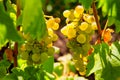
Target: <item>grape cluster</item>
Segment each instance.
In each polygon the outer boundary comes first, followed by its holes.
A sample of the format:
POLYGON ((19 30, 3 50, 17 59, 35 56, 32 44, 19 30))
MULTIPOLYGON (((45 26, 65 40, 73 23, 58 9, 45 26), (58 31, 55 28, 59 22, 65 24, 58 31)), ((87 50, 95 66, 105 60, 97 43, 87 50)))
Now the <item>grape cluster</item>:
POLYGON ((42 63, 47 60, 50 56, 54 56, 53 55, 55 51, 55 50, 52 43, 58 39, 58 37, 55 33, 54 30, 57 30, 59 27, 60 19, 58 18, 54 18, 50 16, 46 18, 46 15, 45 17, 47 28, 48 34, 47 36, 43 36, 45 37, 40 41, 39 41, 36 39, 29 38, 31 37, 28 35, 24 35, 26 40, 25 43, 26 44, 23 44, 19 50, 20 56, 22 59, 27 60, 27 63, 30 64, 37 64, 42 63))
POLYGON ((85 13, 84 7, 80 5, 79 5, 74 8, 76 9, 66 10, 63 12, 63 15, 66 19, 66 25, 61 29, 61 33, 67 37, 68 39, 67 45, 69 49, 70 48, 71 51, 74 52, 73 57, 74 62, 75 60, 75 65, 76 69, 80 72, 81 75, 84 75, 85 73, 86 68, 85 67, 87 63, 87 54, 89 50, 91 47, 90 43, 91 39, 91 35, 93 34, 96 29, 97 31, 97 27, 94 16, 92 14, 92 10, 90 9, 87 14, 87 10, 85 13))

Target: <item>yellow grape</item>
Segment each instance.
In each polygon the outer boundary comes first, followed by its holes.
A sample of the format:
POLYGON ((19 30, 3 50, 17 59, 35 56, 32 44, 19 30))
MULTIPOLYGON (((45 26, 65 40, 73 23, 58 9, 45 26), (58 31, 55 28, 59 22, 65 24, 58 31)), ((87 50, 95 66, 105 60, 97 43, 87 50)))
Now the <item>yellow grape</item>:
POLYGON ((61 29, 61 33, 65 35, 67 35, 67 30, 69 29, 65 26, 61 29))
POLYGON ((67 18, 70 16, 71 12, 72 11, 66 10, 63 12, 63 16, 67 18))
POLYGON ((79 34, 76 39, 77 39, 78 42, 82 44, 86 42, 86 38, 85 34, 79 34))
POLYGON ((51 37, 54 33, 53 30, 50 28, 48 28, 48 33, 51 37))
POLYGON ((91 26, 93 30, 97 30, 98 29, 97 26, 96 22, 93 22, 91 25, 91 26))
POLYGON ((82 22, 80 26, 79 25, 79 29, 82 31, 85 31, 88 27, 88 23, 86 22, 82 22))
POLYGON ((54 19, 56 23, 60 23, 61 19, 60 21, 60 18, 54 18, 54 19))
POLYGON ((54 41, 58 40, 58 38, 57 34, 53 34, 52 37, 52 41, 54 41))
POLYGON ((47 28, 51 28, 54 24, 55 23, 54 18, 52 18, 46 21, 47 27, 47 28))
POLYGON ((87 18, 87 22, 90 23, 95 22, 95 20, 94 16, 90 16, 90 14, 87 18))
POLYGON ((58 30, 59 26, 59 24, 58 23, 54 23, 54 25, 52 27, 53 30, 58 30))
POLYGON ((74 16, 77 18, 81 17, 81 14, 75 11, 74 12, 74 16))
POLYGON ((82 71, 84 72, 79 72, 80 75, 84 76, 86 74, 86 70, 82 71))
POLYGON ((87 21, 87 19, 89 15, 90 14, 83 14, 83 17, 84 21, 87 21))
POLYGON ((69 28, 67 34, 68 39, 70 39, 76 37, 76 30, 73 28, 69 28))
POLYGON ((81 14, 85 11, 84 10, 83 6, 79 5, 75 7, 75 11, 80 14, 81 14))
POLYGON ((32 55, 32 59, 34 62, 38 62, 40 59, 40 54, 35 53, 32 55))

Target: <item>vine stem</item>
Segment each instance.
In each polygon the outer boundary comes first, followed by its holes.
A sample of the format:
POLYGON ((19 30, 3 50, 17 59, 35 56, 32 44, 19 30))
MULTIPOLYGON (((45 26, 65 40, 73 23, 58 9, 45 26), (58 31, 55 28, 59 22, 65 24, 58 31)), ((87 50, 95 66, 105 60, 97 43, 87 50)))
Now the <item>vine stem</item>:
MULTIPOLYGON (((18 63, 17 62, 18 48, 18 42, 15 42, 14 47, 13 54, 14 66, 15 67, 17 67, 18 63)), ((20 14, 20 0, 17 0, 17 15, 16 13, 17 20, 20 14)), ((20 26, 17 26, 17 30, 19 31, 20 30, 20 26)))
POLYGON ((99 42, 98 43, 102 42, 101 41, 101 28, 100 23, 98 19, 97 9, 96 8, 94 0, 92 4, 93 11, 93 15, 94 15, 97 26, 98 30, 98 36, 99 34, 98 39, 99 42))

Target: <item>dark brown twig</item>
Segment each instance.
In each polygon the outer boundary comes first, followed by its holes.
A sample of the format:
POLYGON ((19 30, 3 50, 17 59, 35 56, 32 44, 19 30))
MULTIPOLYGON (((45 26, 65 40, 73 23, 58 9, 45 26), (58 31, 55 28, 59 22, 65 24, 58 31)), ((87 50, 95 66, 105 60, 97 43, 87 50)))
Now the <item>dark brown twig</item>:
POLYGON ((102 42, 101 41, 101 28, 100 23, 98 19, 97 8, 96 10, 95 2, 93 0, 92 9, 93 7, 93 12, 96 22, 98 29, 98 36, 99 34, 98 39, 99 42, 98 43, 102 42))

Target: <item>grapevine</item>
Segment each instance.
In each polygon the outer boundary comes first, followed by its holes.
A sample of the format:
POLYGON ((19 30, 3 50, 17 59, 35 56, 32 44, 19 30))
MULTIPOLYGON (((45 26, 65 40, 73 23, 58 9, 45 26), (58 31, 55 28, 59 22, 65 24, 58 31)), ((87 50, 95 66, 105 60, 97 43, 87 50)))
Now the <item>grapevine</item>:
MULTIPOLYGON (((90 15, 89 13, 85 13, 84 7, 80 5, 79 5, 74 8, 76 9, 69 10, 65 10, 63 13, 63 15, 66 19, 66 26, 64 26, 61 30, 62 34, 68 38, 67 46, 68 46, 73 53, 73 60, 75 63, 76 70, 78 70, 80 74, 81 75, 85 75, 87 62, 88 51, 89 51, 91 47, 90 43, 92 34, 93 34, 96 29, 97 31, 97 27, 94 16, 92 15, 92 11, 90 11, 90 15), (71 16, 72 14, 72 18, 71 16)), ((91 8, 89 9, 91 10, 91 8)))

